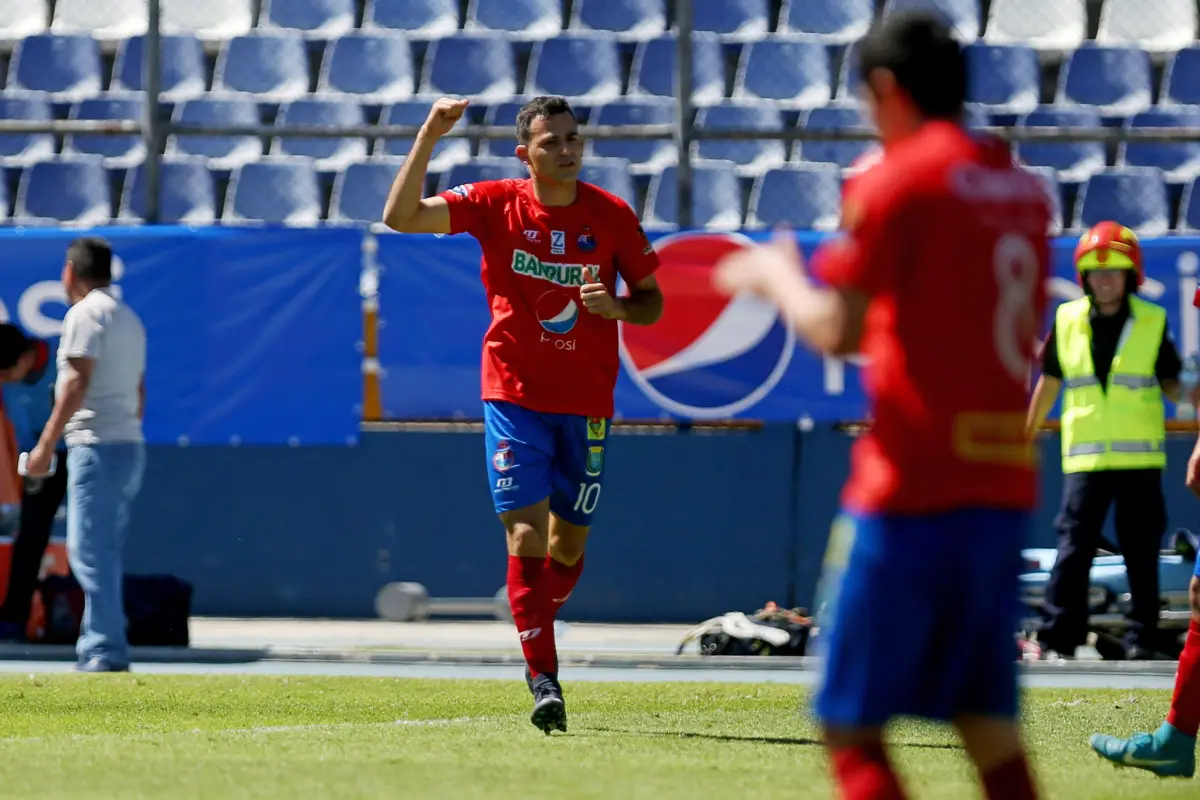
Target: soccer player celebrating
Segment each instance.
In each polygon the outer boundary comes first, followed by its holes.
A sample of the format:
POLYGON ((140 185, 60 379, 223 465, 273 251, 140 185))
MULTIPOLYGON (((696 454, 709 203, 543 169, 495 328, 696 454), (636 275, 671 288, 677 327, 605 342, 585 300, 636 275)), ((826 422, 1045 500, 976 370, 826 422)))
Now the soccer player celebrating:
POLYGON ((636 325, 650 325, 662 315, 663 298, 654 276, 659 259, 629 206, 614 195, 579 180, 584 144, 572 109, 562 97, 536 97, 518 113, 516 157, 529 168, 529 179, 488 181, 459 186, 422 200, 427 165, 436 142, 462 117, 468 101, 443 98, 435 102, 392 187, 382 219, 390 228, 404 233, 472 234, 483 246, 482 277, 493 319, 482 344, 482 394, 489 477, 496 510, 507 532, 509 601, 527 665, 527 682, 534 697, 532 724, 547 733, 566 730, 566 713, 559 681, 553 622, 581 575, 585 544, 599 501, 618 370, 618 319, 636 325), (618 297, 618 276, 630 287, 627 295, 618 297))
POLYGON ((896 717, 909 716, 954 723, 991 799, 1027 800, 1037 793, 1018 727, 1019 684, 1013 641, 1018 628, 1020 556, 1035 503, 1037 478, 1033 450, 1022 432, 1037 323, 1044 313, 1051 210, 1036 178, 1018 169, 1002 142, 970 134, 961 124, 966 84, 963 52, 942 23, 924 15, 891 16, 861 41, 858 58, 868 104, 886 148, 886 158, 858 176, 844 202, 843 234, 821 248, 815 260, 822 287, 806 276, 792 236, 729 256, 718 268, 717 282, 728 292, 752 292, 773 301, 814 349, 839 356, 862 352, 873 426, 855 445, 850 476, 842 494, 843 511, 831 536, 821 591, 825 598, 819 640, 825 663, 815 706, 831 754, 834 776, 844 800, 895 800, 906 797, 884 746, 884 727, 896 717), (904 625, 887 610, 903 607, 904 625))

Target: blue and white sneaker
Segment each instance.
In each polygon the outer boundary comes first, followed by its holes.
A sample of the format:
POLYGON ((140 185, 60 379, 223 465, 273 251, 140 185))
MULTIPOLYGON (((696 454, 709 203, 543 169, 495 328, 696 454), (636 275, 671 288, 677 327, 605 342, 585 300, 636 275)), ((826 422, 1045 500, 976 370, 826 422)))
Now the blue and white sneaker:
POLYGON ((1126 740, 1103 734, 1093 734, 1090 740, 1091 747, 1098 755, 1117 766, 1138 768, 1151 772, 1161 777, 1193 777, 1195 773, 1195 758, 1196 738, 1182 733, 1168 723, 1164 723, 1154 734, 1138 733, 1126 740))

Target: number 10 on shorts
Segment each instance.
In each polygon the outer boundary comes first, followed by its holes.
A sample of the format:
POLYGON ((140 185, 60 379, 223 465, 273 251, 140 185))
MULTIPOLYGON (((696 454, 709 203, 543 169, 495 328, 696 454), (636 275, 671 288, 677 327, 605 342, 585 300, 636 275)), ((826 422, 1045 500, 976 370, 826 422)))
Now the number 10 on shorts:
POLYGON ((582 481, 579 485, 579 492, 573 510, 577 511, 581 511, 585 514, 592 514, 595 510, 597 506, 601 491, 601 483, 596 483, 588 484, 582 481))

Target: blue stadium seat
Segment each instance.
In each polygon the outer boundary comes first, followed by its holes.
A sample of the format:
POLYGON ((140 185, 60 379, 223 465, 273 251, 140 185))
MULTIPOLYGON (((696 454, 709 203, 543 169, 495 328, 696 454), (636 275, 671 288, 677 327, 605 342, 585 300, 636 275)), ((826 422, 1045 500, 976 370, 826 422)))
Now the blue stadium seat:
POLYGON ((217 58, 213 87, 214 93, 242 93, 255 96, 259 102, 285 102, 302 97, 309 92, 309 66, 303 37, 293 32, 278 31, 271 33, 258 33, 232 38, 223 45, 217 58))
MULTIPOLYGON (((0 133, 0 166, 9 167, 24 166, 53 157, 55 153, 55 137, 51 134, 19 133, 0 133)), ((38 92, 10 92, 0 93, 0 119, 49 121, 54 117, 47 94, 38 92)))
POLYGON ((573 31, 608 31, 623 41, 635 41, 653 38, 665 33, 667 16, 665 0, 575 0, 569 29, 573 31))
POLYGON ((841 170, 834 164, 791 164, 768 170, 755 180, 750 196, 746 227, 754 229, 771 228, 783 225, 798 229, 819 230, 827 231, 836 229, 840 220, 841 192, 841 170))
MULTIPOLYGON (((1078 183, 1105 168, 1106 162, 1105 145, 1098 141, 1027 141, 1018 143, 1015 156, 1025 165, 1051 167, 1057 171, 1059 180, 1068 183, 1078 183)), ((1097 112, 1088 108, 1042 106, 1017 120, 1018 127, 1048 127, 1101 128, 1101 119, 1097 112)))
POLYGON ((1049 231, 1050 235, 1057 235, 1061 233, 1063 228, 1063 214, 1062 191, 1055 170, 1049 167, 1031 167, 1025 166, 1024 170, 1036 176, 1044 185, 1046 193, 1052 204, 1053 210, 1049 231))
POLYGON ((955 35, 960 41, 969 43, 979 37, 981 26, 981 13, 978 0, 886 0, 883 11, 885 17, 897 13, 916 10, 929 11, 940 14, 952 28, 955 35))
POLYGON ((332 192, 328 220, 332 223, 362 223, 373 224, 381 221, 383 210, 395 178, 403 162, 402 158, 382 158, 350 164, 335 177, 332 192))
MULTIPOLYGON (((1194 138, 1190 141, 1170 142, 1122 142, 1119 146, 1117 161, 1118 166, 1133 166, 1156 167, 1162 170, 1165 179, 1170 183, 1186 183, 1200 174, 1200 142, 1194 138)), ((1132 117, 1126 124, 1126 129, 1174 127, 1200 130, 1200 108, 1179 106, 1175 107, 1154 107, 1132 117)))
POLYGON ((112 210, 111 187, 101 156, 68 156, 34 164, 23 169, 19 184, 14 220, 17 224, 32 225, 50 225, 57 224, 79 226, 103 225, 110 221, 112 210))
POLYGON ((1166 235, 1170 227, 1170 211, 1166 185, 1159 169, 1148 167, 1123 167, 1110 169, 1092 176, 1081 187, 1077 202, 1074 228, 1082 230, 1105 220, 1117 220, 1142 236, 1166 235))
MULTIPOLYGON (((166 153, 174 155, 196 155, 206 157, 211 168, 225 170, 256 160, 263 155, 262 141, 256 136, 243 136, 172 134, 166 142, 166 153)), ((219 127, 260 125, 261 121, 256 103, 250 97, 208 97, 186 101, 176 106, 172 118, 173 122, 219 127)))
POLYGON ((287 30, 300 32, 309 38, 332 39, 349 32, 355 28, 355 0, 262 0, 262 8, 258 27, 263 30, 287 30))
POLYGON ((434 39, 455 33, 458 29, 458 0, 367 0, 364 13, 363 30, 387 29, 404 31, 408 36, 419 39, 434 39))
POLYGON ((516 93, 517 82, 512 44, 501 35, 492 33, 478 34, 463 34, 441 38, 431 43, 426 55, 421 88, 421 94, 465 96, 483 102, 506 100, 516 93))
POLYGON ((317 92, 351 94, 363 102, 384 104, 408 99, 413 96, 414 81, 412 51, 408 39, 401 33, 380 31, 371 33, 354 33, 343 36, 331 42, 325 52, 317 87, 317 92))
POLYGON ((46 32, 49 24, 49 8, 45 0, 5 0, 0 6, 0 43, 4 43, 6 47, 10 47, 17 42, 30 36, 46 32))
MULTIPOLYGON (((672 140, 594 139, 590 141, 591 155, 625 159, 630 165, 630 171, 636 173, 654 171, 677 161, 677 148, 672 140)), ((664 98, 647 98, 643 99, 628 99, 607 104, 594 110, 592 120, 596 125, 628 125, 673 124, 675 112, 674 101, 664 98)))
POLYGON ((99 47, 96 41, 86 34, 62 35, 42 34, 28 37, 16 45, 9 68, 8 88, 48 92, 55 102, 71 102, 91 96, 101 91, 101 67, 99 47))
MULTIPOLYGON (((741 193, 733 162, 700 162, 694 164, 692 174, 692 227, 725 230, 735 230, 742 225, 741 193)), ((646 228, 659 230, 678 228, 677 166, 669 166, 651 179, 643 218, 646 228)))
MULTIPOLYGON (((171 103, 205 94, 207 85, 203 46, 199 40, 190 34, 162 36, 160 50, 161 80, 160 97, 171 103)), ((113 89, 120 91, 143 91, 143 69, 145 38, 140 35, 124 41, 118 49, 113 70, 113 89)))
POLYGON ((745 45, 739 60, 732 97, 739 100, 766 100, 776 102, 788 108, 811 108, 829 102, 833 90, 828 57, 825 45, 816 37, 805 35, 789 35, 772 37, 745 45))
POLYGON ((1193 44, 1196 38, 1197 26, 1197 0, 1104 0, 1100 13, 1096 42, 1107 45, 1132 45, 1155 54, 1165 54, 1193 44))
POLYGON ((784 0, 779 19, 778 30, 784 32, 815 34, 831 44, 848 44, 861 38, 866 34, 874 17, 874 0, 784 0))
POLYGON ((469 31, 502 31, 517 39, 543 39, 555 36, 562 31, 562 9, 560 0, 469 0, 466 17, 465 29, 469 31))
POLYGON ((476 158, 469 162, 454 165, 442 174, 438 187, 439 193, 460 185, 502 179, 523 179, 529 177, 528 169, 514 158, 476 158))
MULTIPOLYGON (((764 169, 781 165, 787 159, 787 146, 783 140, 766 140, 744 139, 732 140, 707 139, 694 142, 692 151, 697 157, 708 160, 727 160, 737 164, 739 174, 756 175, 764 169)), ((696 130, 748 129, 770 131, 782 130, 783 118, 779 109, 769 104, 729 101, 721 104, 700 108, 696 118, 696 130)))
POLYGON ((621 97, 623 85, 619 52, 615 38, 606 33, 566 34, 535 44, 530 60, 526 94, 534 95, 560 95, 578 102, 592 103, 605 102, 621 97))
MULTIPOLYGON (((428 170, 430 174, 440 173, 454 164, 465 162, 471 159, 471 143, 469 139, 458 137, 444 137, 435 144, 428 170)), ((412 100, 395 103, 383 109, 380 121, 380 125, 397 125, 418 127, 424 123, 428 116, 432 103, 424 100, 412 100)), ((411 148, 412 139, 376 139, 374 145, 374 154, 390 156, 405 156, 411 148)), ((507 154, 512 156, 511 146, 507 154)))
POLYGON ((479 156, 508 158, 513 156, 516 143, 515 130, 516 120, 520 109, 526 101, 525 99, 515 99, 508 101, 489 105, 484 115, 484 124, 490 126, 515 128, 513 138, 480 140, 479 156))
POLYGON ((54 16, 50 31, 54 33, 90 35, 98 41, 108 44, 131 36, 144 34, 147 29, 147 19, 146 0, 105 0, 101 2, 94 0, 54 0, 54 16))
POLYGON ((994 45, 977 43, 966 47, 965 53, 968 69, 968 81, 967 100, 986 106, 993 113, 1027 113, 1035 109, 1039 101, 1041 77, 1037 52, 1030 47, 994 45))
POLYGON ((1164 105, 1200 105, 1200 46, 1193 46, 1179 51, 1167 61, 1164 71, 1160 103, 1164 105))
POLYGON ((846 47, 838 69, 838 84, 835 97, 840 101, 851 102, 860 102, 861 98, 860 88, 862 80, 858 74, 856 63, 857 41, 851 43, 846 47))
MULTIPOLYGON (((631 69, 629 96, 641 96, 675 97, 676 93, 676 38, 674 33, 639 43, 635 51, 631 69)), ((708 104, 720 101, 725 95, 724 61, 719 38, 715 34, 700 32, 692 35, 693 78, 693 101, 697 104, 708 104)))
MULTIPOLYGON (((294 155, 312 158, 318 170, 337 170, 352 162, 367 157, 367 141, 360 138, 316 138, 285 136, 273 138, 271 155, 294 155)), ((365 123, 363 109, 356 100, 347 98, 315 98, 309 97, 280 106, 276 125, 308 125, 325 128, 360 126, 365 123)))
POLYGON ((310 226, 321 222, 322 202, 317 174, 311 160, 300 157, 276 157, 242 165, 234 170, 230 180, 222 221, 226 223, 269 223, 293 226, 310 226))
MULTIPOLYGON (((216 222, 217 203, 213 177, 202 158, 194 157, 166 157, 160 162, 158 203, 160 224, 210 225, 216 222)), ((139 165, 130 169, 125 183, 118 220, 125 223, 143 222, 146 218, 146 183, 144 166, 139 165)))
POLYGON ((1180 232, 1195 233, 1200 232, 1200 192, 1197 188, 1200 183, 1200 178, 1191 180, 1184 188, 1181 201, 1179 220, 1177 228, 1180 232))
POLYGON ((1151 64, 1147 52, 1131 47, 1107 47, 1086 43, 1070 55, 1060 73, 1057 103, 1074 104, 1094 107, 1101 115, 1126 116, 1145 110, 1151 105, 1151 64))
MULTIPOLYGON (((103 156, 106 169, 128 167, 140 162, 145 158, 146 151, 142 137, 136 134, 120 135, 69 135, 64 138, 63 155, 90 154, 103 156)), ((68 118, 76 120, 109 120, 140 121, 144 114, 144 95, 133 93, 103 95, 78 102, 71 107, 68 118)))
POLYGON ((628 163, 620 158, 590 158, 585 160, 580 175, 580 180, 597 186, 623 199, 636 213, 637 199, 633 181, 628 170, 628 163))
MULTIPOLYGON (((872 146, 872 142, 864 140, 831 139, 827 140, 806 140, 796 141, 792 159, 801 161, 831 163, 843 168, 849 167, 858 157, 872 146)), ((799 124, 810 130, 834 130, 857 127, 874 128, 860 104, 837 102, 824 107, 812 109, 800 118, 799 124)))
POLYGON ((734 41, 752 41, 766 35, 769 30, 769 10, 767 0, 708 0, 693 4, 693 30, 717 33, 727 40, 734 41))
POLYGON ((991 44, 1019 44, 1028 46, 1055 58, 1078 47, 1088 37, 1087 0, 991 0, 985 38, 991 44))

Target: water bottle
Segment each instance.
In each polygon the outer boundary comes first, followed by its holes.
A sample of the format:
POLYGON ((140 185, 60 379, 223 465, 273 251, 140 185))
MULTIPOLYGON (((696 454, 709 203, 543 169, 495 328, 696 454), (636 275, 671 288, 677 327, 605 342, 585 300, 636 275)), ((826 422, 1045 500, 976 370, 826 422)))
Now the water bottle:
POLYGON ((1200 357, 1195 354, 1187 356, 1183 363, 1183 368, 1180 375, 1180 382, 1182 397, 1176 408, 1176 417, 1181 420, 1194 420, 1197 416, 1197 410, 1191 399, 1193 393, 1200 380, 1200 357))

